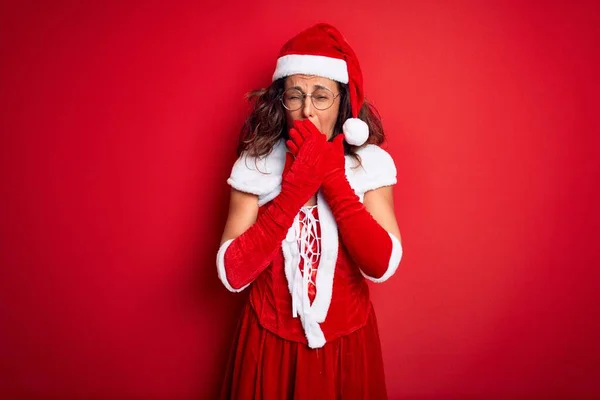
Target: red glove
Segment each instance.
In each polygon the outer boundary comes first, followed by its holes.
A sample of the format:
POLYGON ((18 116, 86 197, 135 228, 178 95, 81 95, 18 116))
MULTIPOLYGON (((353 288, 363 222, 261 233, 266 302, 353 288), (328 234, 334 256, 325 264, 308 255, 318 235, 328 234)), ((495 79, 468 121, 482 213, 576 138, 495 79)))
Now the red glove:
MULTIPOLYGON (((328 149, 326 166, 327 170, 321 187, 326 200, 336 220, 342 241, 352 258, 356 261, 362 272, 366 277, 374 281, 383 281, 393 274, 398 265, 402 253, 399 240, 384 229, 373 217, 361 202, 348 181, 345 174, 345 161, 343 141, 344 135, 339 133, 328 145, 328 149)), ((301 134, 306 135, 319 130, 309 121, 305 120, 299 130, 301 134)))
POLYGON ((239 292, 248 286, 270 263, 274 255, 280 248, 281 244, 300 209, 312 196, 318 189, 322 182, 324 171, 322 161, 326 153, 327 145, 326 139, 321 133, 306 132, 302 135, 298 135, 301 142, 297 149, 295 160, 292 161, 292 153, 287 153, 280 194, 265 206, 254 224, 238 237, 227 241, 222 244, 217 255, 217 263, 219 276, 224 284, 230 291, 239 292))

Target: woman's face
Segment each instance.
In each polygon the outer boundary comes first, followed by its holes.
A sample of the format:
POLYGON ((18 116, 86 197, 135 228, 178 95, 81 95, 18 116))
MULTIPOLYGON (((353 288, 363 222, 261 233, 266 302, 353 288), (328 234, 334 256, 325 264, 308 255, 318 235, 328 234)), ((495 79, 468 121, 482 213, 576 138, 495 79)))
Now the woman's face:
MULTIPOLYGON (((285 81, 284 91, 284 96, 292 92, 287 89, 295 88, 306 94, 315 93, 314 103, 318 105, 315 107, 309 95, 303 99, 301 107, 298 110, 292 111, 285 109, 288 129, 292 126, 294 120, 308 119, 329 139, 332 137, 334 128, 338 117, 340 104, 340 99, 338 86, 336 82, 330 79, 311 75, 296 74, 288 76, 285 81), (321 93, 327 94, 334 97, 332 106, 324 110, 320 110, 327 101, 323 96, 317 97, 321 93), (328 91, 318 90, 323 88, 330 90, 328 91)), ((299 101, 296 95, 296 102, 299 101)))

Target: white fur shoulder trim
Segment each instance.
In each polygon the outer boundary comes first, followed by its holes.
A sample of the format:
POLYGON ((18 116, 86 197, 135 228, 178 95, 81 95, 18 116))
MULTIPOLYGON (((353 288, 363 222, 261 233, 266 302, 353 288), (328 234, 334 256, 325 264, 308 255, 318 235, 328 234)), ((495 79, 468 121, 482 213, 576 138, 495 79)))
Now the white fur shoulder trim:
MULTIPOLYGON (((262 206, 277 196, 281 190, 282 175, 285 164, 285 156, 287 149, 284 139, 280 139, 274 146, 271 153, 262 157, 251 157, 244 153, 234 163, 230 176, 226 182, 237 190, 258 195, 258 205, 262 206)), ((362 166, 357 168, 357 162, 350 156, 346 155, 346 175, 355 192, 361 197, 366 192, 380 187, 393 185, 397 183, 395 163, 390 154, 382 148, 373 144, 367 144, 357 150, 362 162, 362 166)))
POLYGON ((355 167, 359 164, 351 157, 346 155, 346 174, 351 185, 357 193, 363 193, 380 187, 393 185, 397 183, 397 170, 393 159, 387 151, 376 145, 372 144, 368 144, 358 149, 357 152, 361 157, 362 167, 355 167))
POLYGON ((229 185, 238 190, 259 196, 259 203, 264 203, 266 197, 272 197, 273 192, 280 187, 285 160, 286 147, 285 142, 282 138, 274 146, 272 152, 262 157, 254 157, 250 156, 245 152, 234 162, 230 176, 226 181, 229 185))

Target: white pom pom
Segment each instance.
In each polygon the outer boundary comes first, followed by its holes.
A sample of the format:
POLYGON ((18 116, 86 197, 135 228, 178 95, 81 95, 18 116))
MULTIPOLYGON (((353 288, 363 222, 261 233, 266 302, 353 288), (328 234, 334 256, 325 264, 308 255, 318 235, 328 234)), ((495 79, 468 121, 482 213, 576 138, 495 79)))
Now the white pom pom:
POLYGON ((365 122, 360 119, 356 118, 348 118, 344 123, 342 128, 344 133, 346 142, 352 145, 359 146, 365 143, 369 136, 369 130, 368 126, 365 122))

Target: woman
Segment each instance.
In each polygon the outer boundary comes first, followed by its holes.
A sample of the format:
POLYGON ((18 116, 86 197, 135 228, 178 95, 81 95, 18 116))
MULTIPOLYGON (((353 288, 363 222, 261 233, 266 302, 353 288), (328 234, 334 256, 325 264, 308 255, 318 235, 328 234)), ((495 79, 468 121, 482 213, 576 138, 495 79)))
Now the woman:
POLYGON ((317 24, 289 40, 282 48, 270 88, 252 93, 257 99, 245 126, 236 161, 227 182, 232 186, 229 214, 217 256, 218 276, 231 292, 249 291, 249 296, 238 325, 222 391, 222 398, 299 399, 386 399, 387 395, 378 330, 366 280, 383 283, 396 271, 402 255, 401 238, 394 211, 391 185, 396 184, 396 168, 390 155, 378 146, 384 139, 381 123, 373 107, 364 102, 361 71, 356 56, 341 34, 330 24, 317 24))

